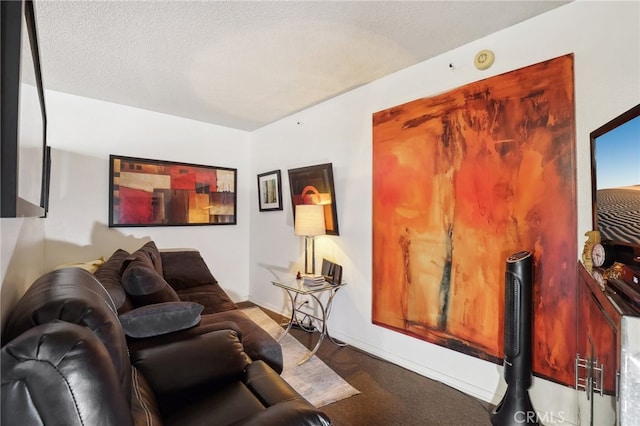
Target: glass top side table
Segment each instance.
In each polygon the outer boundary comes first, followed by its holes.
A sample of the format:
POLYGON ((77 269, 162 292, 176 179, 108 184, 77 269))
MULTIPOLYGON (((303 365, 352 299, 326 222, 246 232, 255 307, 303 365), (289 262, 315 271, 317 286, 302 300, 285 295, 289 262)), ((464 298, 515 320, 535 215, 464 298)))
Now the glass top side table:
POLYGON ((315 346, 309 351, 304 356, 297 364, 301 365, 308 361, 318 350, 325 336, 329 337, 330 341, 338 346, 346 346, 346 344, 335 340, 329 335, 327 324, 335 294, 348 283, 334 284, 327 282, 312 285, 304 284, 303 279, 295 279, 283 281, 272 281, 272 285, 284 289, 288 296, 291 304, 291 316, 286 328, 278 340, 279 341, 287 335, 294 324, 296 324, 306 331, 310 328, 302 324, 305 319, 318 321, 320 336, 315 346), (308 298, 301 302, 297 300, 302 296, 308 296, 313 299, 320 312, 319 316, 301 308, 307 304, 308 298), (327 302, 323 302, 322 294, 328 294, 327 302))

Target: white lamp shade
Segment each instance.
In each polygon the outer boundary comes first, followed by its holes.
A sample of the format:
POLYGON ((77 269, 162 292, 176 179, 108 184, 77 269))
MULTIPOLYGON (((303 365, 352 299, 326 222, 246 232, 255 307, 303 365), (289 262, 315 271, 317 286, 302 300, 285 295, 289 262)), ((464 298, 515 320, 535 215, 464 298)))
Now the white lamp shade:
POLYGON ((325 229, 324 208, 322 205, 317 205, 305 204, 296 206, 295 225, 295 234, 302 236, 311 236, 322 235, 326 233, 325 229))

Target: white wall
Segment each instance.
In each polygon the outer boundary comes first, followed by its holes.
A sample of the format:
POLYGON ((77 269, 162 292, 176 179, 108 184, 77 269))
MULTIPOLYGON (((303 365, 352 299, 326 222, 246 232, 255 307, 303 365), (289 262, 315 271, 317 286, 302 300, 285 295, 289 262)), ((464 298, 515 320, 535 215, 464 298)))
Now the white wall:
POLYGON ((160 248, 197 248, 213 272, 234 300, 246 300, 248 296, 248 264, 247 247, 249 243, 249 185, 254 183, 255 178, 248 165, 250 135, 245 132, 130 107, 49 91, 46 95, 49 126, 49 143, 53 150, 49 216, 45 221, 45 271, 64 263, 90 260, 102 256, 106 258, 118 247, 133 251, 151 238, 160 248), (237 168, 238 172, 237 204, 238 208, 237 225, 160 227, 108 228, 109 154, 237 168))
MULTIPOLYGON (((256 131, 253 135, 252 170, 255 174, 280 168, 283 173, 283 194, 285 210, 281 212, 258 212, 255 190, 250 203, 251 225, 251 299, 260 305, 279 311, 288 309, 282 291, 270 285, 270 280, 290 278, 303 267, 301 238, 294 235, 287 169, 327 162, 333 162, 340 232, 340 236, 324 236, 317 239, 317 258, 327 257, 344 266, 344 279, 350 284, 336 296, 330 326, 333 335, 351 344, 485 400, 498 403, 505 389, 499 366, 376 326, 371 323, 372 175, 372 113, 419 98, 432 96, 465 84, 570 53, 575 54, 575 85, 577 144, 578 248, 584 243, 583 233, 591 228, 591 200, 589 132, 610 119, 640 102, 640 2, 596 2, 578 1, 394 74, 256 131), (495 63, 488 71, 477 71, 473 65, 473 57, 480 49, 492 49, 497 57, 495 63)), ((535 407, 544 416, 545 424, 564 421, 577 423, 576 394, 571 389, 535 377, 531 395, 535 407)))
POLYGON ((44 220, 39 218, 1 218, 0 223, 0 311, 1 319, 0 326, 4 326, 5 321, 10 313, 12 308, 33 281, 39 277, 44 271, 44 220))

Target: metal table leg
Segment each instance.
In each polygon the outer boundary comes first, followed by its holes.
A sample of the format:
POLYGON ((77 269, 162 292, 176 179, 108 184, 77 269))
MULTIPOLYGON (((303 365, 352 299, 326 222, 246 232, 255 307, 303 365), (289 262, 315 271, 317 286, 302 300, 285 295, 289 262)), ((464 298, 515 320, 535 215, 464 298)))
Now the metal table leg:
POLYGON ((301 365, 305 363, 316 353, 325 337, 325 336, 329 337, 330 341, 338 346, 342 347, 346 346, 346 343, 336 341, 329 335, 327 322, 329 318, 334 297, 337 291, 337 289, 330 291, 329 298, 325 307, 321 300, 313 294, 308 295, 315 300, 321 312, 321 317, 319 317, 303 312, 303 314, 319 321, 321 326, 320 329, 320 335, 316 344, 296 365, 301 365))
POLYGON ((326 335, 333 344, 342 347, 347 344, 333 339, 330 335, 328 329, 328 322, 334 298, 337 292, 344 284, 333 287, 324 286, 323 288, 315 290, 303 289, 300 287, 300 283, 289 285, 279 282, 272 282, 277 286, 283 288, 286 292, 289 298, 291 305, 291 315, 285 329, 277 339, 279 343, 290 331, 294 323, 307 332, 318 331, 320 334, 318 340, 312 349, 307 352, 297 364, 301 365, 308 361, 318 350, 326 335), (320 313, 314 314, 318 311, 302 310, 303 306, 309 304, 310 300, 305 298, 301 303, 298 299, 299 295, 310 296, 314 301, 320 313), (327 292, 329 293, 326 305, 315 293, 320 295, 327 292), (305 321, 308 321, 308 325, 305 325, 305 321))
POLYGON ((293 324, 295 317, 295 311, 296 313, 295 304, 298 296, 297 292, 294 297, 290 291, 285 289, 287 294, 289 297, 291 304, 291 316, 288 323, 286 328, 284 331, 277 340, 277 342, 280 342, 289 332, 293 324))

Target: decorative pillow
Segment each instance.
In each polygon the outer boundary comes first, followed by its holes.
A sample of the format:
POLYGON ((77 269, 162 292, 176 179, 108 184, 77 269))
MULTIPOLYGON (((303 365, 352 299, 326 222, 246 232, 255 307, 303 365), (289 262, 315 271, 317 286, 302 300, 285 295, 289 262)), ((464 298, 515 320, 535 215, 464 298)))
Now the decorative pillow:
POLYGON ((141 306, 158 303, 180 301, 180 298, 167 282, 157 273, 155 269, 140 261, 132 261, 126 268, 122 276, 122 285, 127 294, 132 298, 135 306, 141 306))
POLYGON ((123 267, 123 262, 130 254, 126 251, 118 248, 107 260, 102 266, 98 268, 94 275, 100 282, 110 295, 119 313, 126 312, 134 307, 132 301, 128 299, 121 282, 123 267))
POLYGON ((164 273, 164 277, 171 286, 176 290, 178 290, 205 284, 217 284, 217 280, 212 275, 209 269, 198 251, 194 250, 189 251, 184 250, 180 251, 164 251, 160 252, 164 273))
POLYGON ((127 257, 123 262, 123 271, 127 269, 130 264, 134 262, 138 262, 143 264, 147 266, 157 272, 149 254, 141 250, 137 250, 127 257))
POLYGON ((146 254, 151 261, 154 268, 160 276, 163 276, 163 267, 161 259, 160 253, 154 241, 149 241, 139 249, 138 248, 137 252, 146 254))
POLYGON ((167 302, 150 305, 137 308, 119 316, 121 324, 126 335, 135 338, 140 338, 156 336, 186 329, 197 325, 200 321, 200 315, 203 309, 202 305, 191 302, 167 302))
POLYGON ((105 264, 104 256, 99 258, 91 261, 83 262, 77 262, 59 265, 53 269, 59 269, 71 267, 75 267, 83 269, 93 274, 97 271, 99 267, 105 264))

